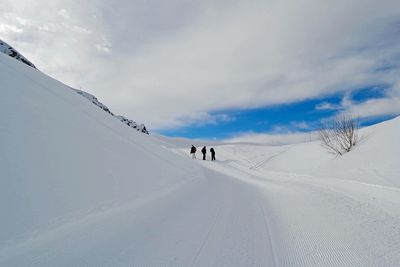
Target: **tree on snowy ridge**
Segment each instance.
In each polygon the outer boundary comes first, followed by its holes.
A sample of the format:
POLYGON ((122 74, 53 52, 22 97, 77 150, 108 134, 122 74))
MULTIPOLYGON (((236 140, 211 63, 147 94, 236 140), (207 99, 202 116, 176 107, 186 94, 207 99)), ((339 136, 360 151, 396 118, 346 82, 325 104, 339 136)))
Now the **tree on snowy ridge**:
POLYGON ((331 153, 337 155, 343 155, 343 154, 351 151, 353 147, 357 145, 360 139, 358 134, 359 126, 359 117, 351 114, 339 114, 334 117, 332 121, 323 124, 321 128, 318 132, 319 140, 321 141, 321 145, 325 148, 331 153))

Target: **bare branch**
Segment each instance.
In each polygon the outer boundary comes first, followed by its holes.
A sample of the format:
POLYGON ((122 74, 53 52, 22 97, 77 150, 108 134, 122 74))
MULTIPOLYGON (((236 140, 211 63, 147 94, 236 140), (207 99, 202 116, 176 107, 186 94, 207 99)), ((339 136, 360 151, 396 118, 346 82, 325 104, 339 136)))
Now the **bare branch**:
POLYGON ((339 114, 329 123, 324 124, 319 131, 318 135, 322 146, 328 150, 328 152, 341 156, 345 153, 350 152, 355 145, 357 145, 359 138, 358 132, 359 128, 359 116, 356 117, 350 114, 339 114))

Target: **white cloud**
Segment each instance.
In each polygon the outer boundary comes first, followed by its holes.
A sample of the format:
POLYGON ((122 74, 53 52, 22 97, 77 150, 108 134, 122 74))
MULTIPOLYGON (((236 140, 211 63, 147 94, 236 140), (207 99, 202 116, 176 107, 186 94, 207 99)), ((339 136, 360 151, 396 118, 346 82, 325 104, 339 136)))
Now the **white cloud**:
POLYGON ((400 81, 393 86, 392 90, 387 93, 386 97, 374 99, 370 99, 364 102, 360 103, 353 103, 346 107, 345 111, 350 113, 357 114, 362 118, 374 117, 378 116, 387 115, 391 115, 391 116, 400 114, 400 81))
POLYGON ((358 114, 362 118, 372 117, 386 115, 396 115, 400 114, 400 97, 396 97, 394 98, 388 98, 374 99, 368 100, 362 103, 350 106, 346 111, 354 114, 358 114))
POLYGON ((300 121, 296 122, 291 122, 291 126, 295 128, 296 129, 303 130, 307 130, 311 128, 309 124, 305 121, 300 121))
POLYGON ((232 115, 226 114, 224 113, 212 114, 205 112, 198 112, 194 114, 186 116, 179 117, 169 125, 167 126, 170 128, 180 127, 188 125, 202 126, 209 125, 216 125, 220 123, 232 122, 236 120, 236 117, 232 115))
POLYGON ((195 118, 190 118, 187 122, 187 123, 194 122, 198 125, 209 125, 207 124, 215 125, 222 122, 232 122, 236 120, 237 119, 233 116, 228 114, 221 113, 215 114, 211 114, 204 112, 198 112, 199 116, 198 116, 195 118))
POLYGON ((96 44, 95 46, 98 51, 100 52, 107 53, 111 53, 111 50, 112 46, 110 42, 104 37, 102 37, 101 40, 101 42, 96 44))
POLYGON ((18 26, 10 24, 0 24, 0 33, 6 35, 10 33, 17 33, 19 34, 23 32, 23 29, 18 27, 18 26))
POLYGON ((100 43, 95 45, 96 49, 100 52, 109 53, 111 53, 110 47, 111 49, 111 47, 105 43, 100 43))
MULTIPOLYGON (((92 31, 83 27, 77 26, 73 26, 72 25, 71 30, 77 33, 82 34, 88 35, 92 34, 92 31)), ((111 46, 106 42, 101 45, 105 46, 111 46)))
POLYGON ((352 100, 350 93, 346 93, 341 100, 340 104, 334 104, 326 102, 322 102, 314 107, 318 110, 336 110, 337 112, 344 113, 353 114, 362 118, 366 118, 391 115, 389 116, 400 115, 400 82, 396 82, 392 87, 387 94, 381 97, 368 99, 364 101, 358 102, 352 100))
POLYGON ((317 104, 315 107, 316 110, 337 110, 341 108, 341 106, 340 105, 336 105, 328 102, 324 102, 317 104))
POLYGON ((245 133, 229 139, 223 141, 228 143, 232 142, 237 143, 237 142, 250 143, 255 143, 269 145, 280 145, 300 143, 305 142, 309 142, 317 140, 317 134, 314 132, 310 132, 306 133, 302 132, 288 132, 290 133, 272 134, 249 133, 245 133))
MULTIPOLYGON (((23 53, 43 71, 71 85, 92 92, 117 113, 124 114, 135 120, 144 122, 152 128, 188 124, 198 121, 219 121, 207 118, 213 111, 228 108, 245 108, 297 101, 374 84, 394 84, 400 80, 400 73, 396 58, 400 53, 400 36, 397 28, 400 17, 400 1, 386 0, 377 2, 373 0, 329 1, 308 0, 299 2, 293 1, 242 0, 162 1, 123 0, 112 6, 106 0, 90 0, 83 2, 63 0, 19 1, 4 0, 6 9, 0 9, 0 32, 5 40, 23 53), (1 25, 13 25, 24 34, 11 31, 1 30, 1 25), (395 66, 389 71, 374 71, 387 65, 395 66)), ((374 113, 395 111, 396 107, 392 104, 379 105, 374 113)))
POLYGON ((57 13, 58 15, 65 19, 70 19, 70 17, 67 10, 65 9, 60 9, 57 13))

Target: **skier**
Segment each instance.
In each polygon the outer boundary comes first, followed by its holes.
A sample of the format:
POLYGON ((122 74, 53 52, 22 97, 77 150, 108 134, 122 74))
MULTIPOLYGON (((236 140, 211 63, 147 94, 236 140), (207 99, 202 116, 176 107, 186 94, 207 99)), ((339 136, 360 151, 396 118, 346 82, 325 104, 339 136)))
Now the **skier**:
POLYGON ((190 152, 191 156, 192 154, 192 159, 196 159, 196 154, 195 154, 197 150, 195 146, 192 145, 190 152))
POLYGON ((212 148, 210 149, 211 155, 211 160, 214 161, 216 160, 215 156, 215 152, 214 148, 212 148))
POLYGON ((204 146, 201 151, 203 155, 203 160, 206 160, 206 155, 207 149, 206 151, 206 146, 204 146))

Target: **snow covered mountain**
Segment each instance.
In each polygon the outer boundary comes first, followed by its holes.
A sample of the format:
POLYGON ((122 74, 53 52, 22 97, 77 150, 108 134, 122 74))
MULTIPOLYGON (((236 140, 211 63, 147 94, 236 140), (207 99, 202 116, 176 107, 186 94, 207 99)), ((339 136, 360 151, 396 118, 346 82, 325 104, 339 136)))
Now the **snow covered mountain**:
MULTIPOLYGON (((121 122, 138 131, 146 134, 150 134, 149 133, 144 124, 139 124, 120 115, 114 115, 107 106, 102 103, 93 95, 81 90, 70 88, 90 101, 97 106, 114 117, 121 121, 121 122)), ((15 49, 0 39, 0 54, 1 52, 22 62, 34 68, 36 68, 32 63, 23 56, 15 49)))
MULTIPOLYGON (((400 261, 400 183, 398 158, 400 126, 400 117, 363 130, 368 138, 351 152, 339 158, 334 158, 314 142, 283 146, 267 146, 247 144, 213 144, 217 152, 217 161, 190 160, 188 153, 191 141, 156 137, 133 131, 111 116, 104 106, 98 107, 78 94, 69 87, 6 55, 0 54, 0 266, 397 266, 400 261)), ((197 142, 197 146, 209 144, 197 142)))

